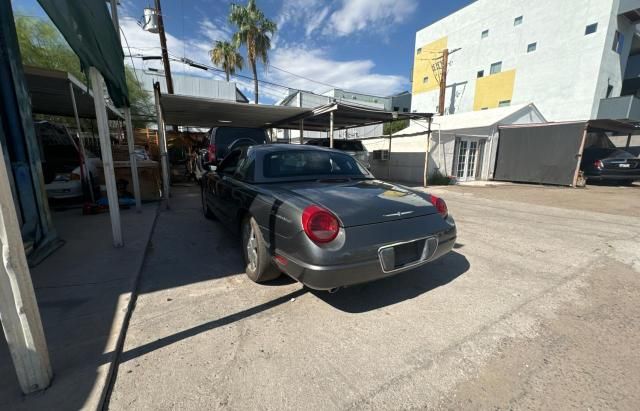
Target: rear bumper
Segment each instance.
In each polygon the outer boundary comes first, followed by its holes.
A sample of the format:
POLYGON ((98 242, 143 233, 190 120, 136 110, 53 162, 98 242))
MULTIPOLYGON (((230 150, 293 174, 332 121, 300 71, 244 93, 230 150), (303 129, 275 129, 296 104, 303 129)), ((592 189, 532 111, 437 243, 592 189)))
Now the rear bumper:
POLYGON ((611 170, 605 169, 595 172, 593 171, 589 172, 585 172, 585 179, 593 181, 640 181, 640 170, 636 169, 626 170, 621 169, 619 170, 611 170))
POLYGON ((455 224, 445 231, 435 234, 438 239, 438 245, 434 254, 427 260, 407 268, 396 270, 392 272, 385 272, 378 258, 352 264, 328 265, 313 265, 298 260, 279 251, 278 253, 287 259, 287 265, 277 264, 278 268, 290 276, 312 289, 325 290, 369 282, 396 275, 402 272, 409 271, 441 257, 451 251, 455 243, 457 234, 455 224))

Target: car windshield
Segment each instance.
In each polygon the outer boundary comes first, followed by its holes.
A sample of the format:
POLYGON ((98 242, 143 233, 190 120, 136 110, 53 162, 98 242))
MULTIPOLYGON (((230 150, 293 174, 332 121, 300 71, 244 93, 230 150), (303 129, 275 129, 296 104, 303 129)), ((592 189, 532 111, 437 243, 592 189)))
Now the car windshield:
POLYGON ((275 152, 266 154, 263 161, 263 175, 267 178, 282 178, 313 177, 324 178, 332 176, 337 176, 355 178, 370 178, 371 176, 361 165, 350 156, 337 152, 313 150, 294 150, 288 151, 275 152))

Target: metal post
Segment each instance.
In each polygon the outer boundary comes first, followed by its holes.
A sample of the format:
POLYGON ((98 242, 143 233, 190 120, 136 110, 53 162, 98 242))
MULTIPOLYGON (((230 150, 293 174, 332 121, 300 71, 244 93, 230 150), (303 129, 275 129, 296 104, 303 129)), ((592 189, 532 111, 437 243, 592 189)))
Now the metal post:
POLYGON ((122 235, 120 217, 119 203, 116 184, 109 131, 108 120, 106 114, 106 109, 103 86, 103 78, 99 71, 94 67, 89 67, 89 76, 94 98, 94 102, 102 156, 102 160, 111 222, 114 247, 121 247, 124 245, 122 235))
POLYGON ((426 187, 428 186, 428 181, 429 159, 430 147, 431 135, 432 131, 431 128, 432 121, 432 117, 429 117, 428 120, 427 143, 427 145, 425 153, 424 170, 423 181, 423 186, 426 187))
POLYGON ((300 120, 300 137, 299 144, 304 144, 304 120, 300 120))
POLYGON ((47 388, 51 384, 52 371, 49 359, 48 350, 24 249, 22 238, 12 194, 2 146, 0 144, 0 245, 4 263, 0 264, 0 315, 4 332, 22 391, 26 394, 47 388))
POLYGON ((81 151, 82 159, 82 164, 85 180, 86 178, 86 183, 89 190, 91 201, 93 204, 95 201, 92 180, 89 171, 86 161, 87 161, 87 157, 82 134, 82 130, 80 121, 77 109, 77 105, 75 97, 74 87, 73 83, 69 80, 69 85, 71 98, 76 122, 77 131, 77 135, 81 151))
POLYGON ((631 132, 630 134, 629 132, 625 148, 627 150, 629 149, 632 136, 631 132))
POLYGON ((141 212, 141 196, 137 163, 137 159, 135 153, 134 134, 131 117, 131 112, 129 106, 124 109, 125 122, 130 163, 131 173, 137 212, 141 212))
POLYGON ((154 92, 157 116, 157 121, 159 140, 158 145, 159 145, 161 164, 163 184, 163 197, 165 201, 165 207, 169 209, 170 184, 169 181, 169 170, 167 150, 166 130, 160 100, 160 85, 156 82, 154 85, 154 92))
POLYGON ((333 148, 334 146, 334 111, 330 112, 330 125, 329 134, 330 144, 330 148, 333 148))

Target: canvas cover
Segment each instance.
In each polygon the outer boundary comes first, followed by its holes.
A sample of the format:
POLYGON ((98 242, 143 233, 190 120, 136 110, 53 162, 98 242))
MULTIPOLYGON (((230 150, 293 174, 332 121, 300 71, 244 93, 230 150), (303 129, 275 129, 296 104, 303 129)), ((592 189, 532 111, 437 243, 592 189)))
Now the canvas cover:
POLYGON ((494 180, 562 185, 572 185, 577 165, 577 159, 587 122, 550 124, 531 126, 501 127, 499 131, 499 139, 494 176, 494 180))
POLYGON ((110 97, 116 107, 130 106, 124 66, 124 56, 120 42, 107 8, 107 2, 98 0, 37 0, 71 47, 80 59, 81 66, 85 74, 91 65, 96 68, 103 76, 110 97))

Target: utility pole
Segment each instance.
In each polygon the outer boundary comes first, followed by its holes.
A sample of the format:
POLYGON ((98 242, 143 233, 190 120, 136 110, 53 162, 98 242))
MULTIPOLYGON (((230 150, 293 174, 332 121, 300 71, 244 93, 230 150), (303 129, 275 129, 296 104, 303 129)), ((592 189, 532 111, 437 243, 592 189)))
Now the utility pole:
POLYGON ((440 78, 440 83, 439 106, 439 113, 441 116, 444 115, 445 110, 444 109, 445 104, 446 88, 446 83, 448 67, 449 50, 448 48, 443 50, 442 61, 442 72, 440 78))
POLYGON ((459 48, 451 50, 447 49, 442 50, 442 56, 436 59, 433 59, 437 62, 432 65, 432 69, 434 74, 436 78, 439 82, 439 99, 438 114, 442 116, 445 112, 445 101, 446 95, 447 79, 449 60, 449 56, 454 53, 460 50, 459 48))
POLYGON ((167 47, 164 27, 163 20, 163 16, 160 3, 160 0, 155 0, 155 7, 158 14, 158 32, 159 34, 162 53, 162 58, 164 67, 167 90, 168 94, 174 94, 172 79, 167 47))

